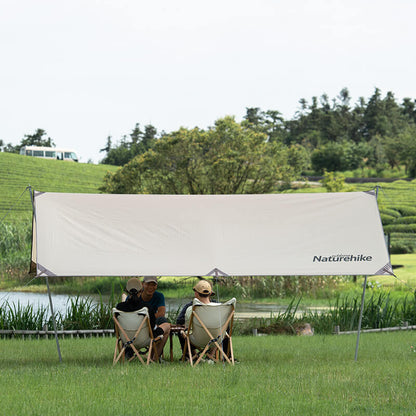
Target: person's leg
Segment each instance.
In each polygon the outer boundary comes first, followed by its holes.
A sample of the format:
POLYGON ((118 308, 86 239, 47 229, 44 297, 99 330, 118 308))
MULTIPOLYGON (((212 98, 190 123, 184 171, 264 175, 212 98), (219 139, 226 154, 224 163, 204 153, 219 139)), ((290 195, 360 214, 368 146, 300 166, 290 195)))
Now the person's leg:
POLYGON ((128 360, 134 356, 134 352, 132 348, 129 345, 127 348, 126 346, 125 353, 125 359, 128 360))
POLYGON ((163 353, 163 350, 169 336, 170 328, 171 324, 167 322, 163 323, 158 326, 164 331, 163 336, 161 339, 156 342, 156 350, 159 357, 161 357, 163 353))
POLYGON ((229 347, 230 349, 229 338, 227 337, 226 336, 223 340, 222 344, 222 348, 225 354, 230 358, 230 352, 229 347))
POLYGON ((183 331, 180 331, 178 334, 178 338, 180 343, 181 349, 182 353, 183 352, 185 347, 185 343, 186 339, 183 331))

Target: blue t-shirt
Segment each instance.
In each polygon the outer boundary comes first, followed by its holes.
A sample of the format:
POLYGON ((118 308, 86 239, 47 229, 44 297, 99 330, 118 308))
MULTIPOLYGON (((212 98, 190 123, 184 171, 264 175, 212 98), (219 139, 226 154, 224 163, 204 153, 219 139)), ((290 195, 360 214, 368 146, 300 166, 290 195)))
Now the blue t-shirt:
POLYGON ((143 302, 143 305, 153 309, 154 313, 155 311, 155 314, 160 306, 165 306, 165 300, 164 296, 161 292, 155 291, 152 297, 149 301, 144 301, 140 294, 140 298, 143 302))

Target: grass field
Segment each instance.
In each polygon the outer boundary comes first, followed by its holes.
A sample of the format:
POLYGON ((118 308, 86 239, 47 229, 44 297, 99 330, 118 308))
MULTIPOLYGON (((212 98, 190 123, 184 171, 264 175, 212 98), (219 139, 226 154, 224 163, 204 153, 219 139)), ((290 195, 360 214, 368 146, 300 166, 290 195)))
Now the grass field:
POLYGON ((107 165, 98 165, 68 162, 30 157, 23 156, 15 154, 0 152, 0 190, 2 196, 0 200, 0 219, 12 208, 8 219, 17 220, 30 217, 32 210, 29 195, 24 195, 24 198, 19 199, 22 194, 29 185, 35 190, 53 192, 97 193, 99 188, 102 184, 102 180, 106 172, 116 170, 116 167, 107 165))
POLYGON ((175 344, 175 362, 146 367, 136 362, 111 366, 115 339, 61 339, 63 363, 59 364, 55 340, 0 340, 0 352, 1 414, 34 415, 197 415, 227 414, 232 415, 387 415, 415 415, 416 359, 414 348, 416 337, 414 332, 361 334, 358 362, 354 361, 356 336, 328 336, 296 337, 292 336, 234 337, 234 351, 240 363, 233 366, 202 364, 194 369, 178 361, 179 347, 175 344))

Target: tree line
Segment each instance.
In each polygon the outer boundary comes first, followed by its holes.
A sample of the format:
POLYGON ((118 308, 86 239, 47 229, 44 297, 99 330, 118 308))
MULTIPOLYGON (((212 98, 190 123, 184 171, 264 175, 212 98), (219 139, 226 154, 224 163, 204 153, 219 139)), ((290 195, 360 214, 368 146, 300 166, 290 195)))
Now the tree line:
POLYGON ((46 136, 48 135, 45 130, 39 128, 32 134, 24 135, 24 137, 18 145, 14 145, 11 143, 6 143, 0 138, 0 151, 11 153, 19 153, 21 148, 25 146, 36 146, 55 147, 55 144, 51 138, 46 136))
MULTIPOLYGON (((105 154, 101 163, 120 166, 119 170, 105 177, 102 191, 117 193, 256 193, 271 192, 305 175, 321 175, 327 172, 342 172, 368 168, 376 172, 403 167, 408 177, 416 177, 416 99, 405 98, 399 104, 391 91, 384 96, 377 87, 369 99, 361 98, 353 105, 348 88, 343 88, 337 97, 331 99, 325 94, 309 101, 301 98, 299 110, 292 119, 286 120, 278 110, 263 110, 256 107, 246 108, 246 113, 241 123, 229 116, 215 121, 213 126, 203 129, 197 127, 192 129, 182 128, 173 132, 158 132, 155 126, 147 125, 142 129, 137 123, 132 132, 114 143, 112 137, 108 137, 105 147, 100 150, 105 154)), ((35 134, 25 136, 20 146, 0 145, 4 151, 19 152, 21 146, 26 144, 49 145, 44 142, 53 143, 44 130, 39 129, 35 134)))
POLYGON ((416 177, 416 100, 406 98, 399 104, 391 91, 383 97, 378 87, 368 100, 361 98, 352 106, 349 90, 344 87, 336 98, 331 99, 325 94, 320 97, 312 97, 311 102, 301 98, 299 110, 292 119, 286 121, 278 110, 264 110, 255 107, 247 108, 242 122, 238 122, 232 117, 225 117, 216 121, 213 126, 206 129, 195 128, 191 129, 182 128, 175 132, 158 134, 154 126, 146 126, 145 132, 139 132, 137 124, 129 139, 125 137, 113 147, 109 140, 104 150, 106 155, 102 162, 122 166, 118 171, 105 177, 102 191, 114 193, 255 193, 270 192, 283 187, 305 175, 322 175, 328 172, 342 172, 368 168, 377 173, 404 167, 407 177, 416 177))

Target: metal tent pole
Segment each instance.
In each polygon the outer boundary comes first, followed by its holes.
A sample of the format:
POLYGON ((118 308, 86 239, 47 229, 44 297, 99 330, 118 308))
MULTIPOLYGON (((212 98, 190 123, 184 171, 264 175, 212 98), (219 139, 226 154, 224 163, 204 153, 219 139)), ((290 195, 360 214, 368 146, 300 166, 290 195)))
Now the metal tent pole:
POLYGON ((218 269, 215 269, 214 277, 215 275, 217 290, 216 288, 217 292, 217 300, 218 304, 220 302, 218 286, 218 275, 219 277, 218 269))
POLYGON ((365 276, 364 279, 363 290, 362 294, 360 312, 358 326, 357 338, 356 342, 355 357, 355 361, 357 361, 358 355, 359 342, 360 336, 362 319, 364 304, 365 293, 367 284, 367 276, 365 276))
MULTIPOLYGON (((357 361, 358 357, 358 353, 360 334, 361 330, 362 318, 364 306, 365 293, 367 284, 367 276, 368 278, 367 274, 364 278, 363 290, 362 294, 360 312, 358 325, 357 336, 355 354, 355 361, 357 361)), ((378 197, 379 186, 377 184, 376 189, 376 200, 378 197)))
POLYGON ((49 285, 48 278, 49 277, 45 276, 47 287, 51 312, 54 329, 55 337, 59 359, 60 362, 62 362, 62 358, 61 354, 59 341, 57 331, 56 321, 54 312, 53 307, 52 299, 50 290, 49 285))
MULTIPOLYGON (((57 331, 56 321, 54 312, 53 307, 52 299, 49 284, 48 278, 46 275, 45 277, 47 288, 49 298, 49 302, 51 313, 54 329, 55 337, 59 359, 60 362, 62 362, 62 358, 60 348, 57 331)), ((30 190, 29 191, 32 205, 33 215, 35 218, 35 225, 36 223, 36 213, 34 203, 34 196, 32 192, 32 188, 30 185, 26 188, 30 190)))

